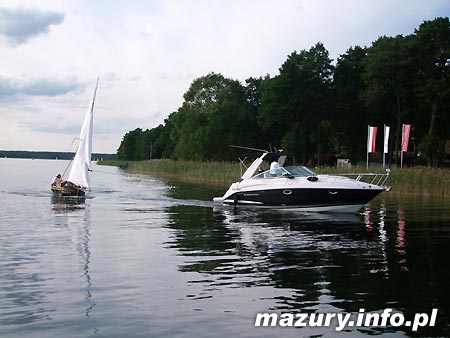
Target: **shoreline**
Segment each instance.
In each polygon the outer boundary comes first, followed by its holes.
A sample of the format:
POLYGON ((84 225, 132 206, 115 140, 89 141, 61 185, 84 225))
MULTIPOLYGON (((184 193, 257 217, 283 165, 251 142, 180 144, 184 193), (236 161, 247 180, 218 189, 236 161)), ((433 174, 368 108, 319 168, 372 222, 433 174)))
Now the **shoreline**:
MULTIPOLYGON (((231 183, 238 181, 241 175, 240 164, 235 162, 220 162, 180 161, 164 159, 156 159, 158 160, 136 161, 127 162, 114 160, 104 160, 96 163, 100 165, 107 165, 120 167, 127 172, 136 174, 151 175, 156 177, 190 183, 199 183, 221 188, 227 189, 231 183)), ((401 196, 414 196, 424 198, 446 198, 450 197, 450 169, 445 169, 422 167, 414 167, 410 168, 392 168, 390 176, 385 184, 393 187, 389 194, 401 196)), ((382 173, 386 171, 377 168, 367 170, 359 168, 349 169, 325 168, 315 168, 312 170, 318 174, 370 173, 382 173)))

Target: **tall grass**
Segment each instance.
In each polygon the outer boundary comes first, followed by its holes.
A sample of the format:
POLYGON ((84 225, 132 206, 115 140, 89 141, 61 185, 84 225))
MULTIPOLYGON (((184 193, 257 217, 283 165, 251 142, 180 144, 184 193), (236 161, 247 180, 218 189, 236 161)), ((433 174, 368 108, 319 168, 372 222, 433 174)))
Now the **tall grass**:
POLYGON ((120 160, 100 160, 96 162, 98 165, 115 166, 120 167, 125 166, 127 162, 120 160))
MULTIPOLYGON (((133 162, 128 162, 126 171, 132 173, 147 174, 163 178, 194 183, 200 183, 224 187, 228 187, 231 183, 239 180, 241 175, 239 163, 235 162, 208 162, 188 161, 161 159, 163 160, 156 160, 133 162)), ((393 168, 390 177, 385 184, 392 187, 391 194, 402 196, 403 195, 430 197, 438 197, 443 198, 450 197, 450 170, 424 167, 416 167, 412 168, 393 168)), ((384 171, 380 169, 373 169, 367 170, 358 168, 352 169, 321 168, 313 170, 319 174, 361 173, 362 172, 383 173, 384 171)), ((103 161, 98 164, 123 166, 125 162, 115 161, 103 161)))
MULTIPOLYGON (((392 187, 391 194, 442 197, 450 197, 450 170, 446 169, 423 167, 412 167, 410 168, 393 168, 387 181, 386 184, 392 187)), ((359 168, 349 169, 323 168, 315 171, 318 173, 330 174, 349 173, 359 173, 363 172, 372 173, 384 173, 384 169, 371 169, 367 170, 359 168)))
POLYGON ((126 172, 152 175, 163 178, 195 183, 203 183, 220 186, 226 186, 239 179, 240 175, 240 171, 239 164, 227 162, 205 162, 160 159, 156 160, 127 162, 126 172))

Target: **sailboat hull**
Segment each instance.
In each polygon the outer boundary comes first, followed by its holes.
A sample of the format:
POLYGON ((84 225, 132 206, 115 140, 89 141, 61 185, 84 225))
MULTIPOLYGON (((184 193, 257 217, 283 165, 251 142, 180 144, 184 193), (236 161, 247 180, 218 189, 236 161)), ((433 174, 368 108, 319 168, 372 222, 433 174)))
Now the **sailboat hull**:
POLYGON ((53 187, 52 185, 51 189, 53 193, 57 196, 62 197, 84 197, 86 193, 84 190, 73 187, 53 187))

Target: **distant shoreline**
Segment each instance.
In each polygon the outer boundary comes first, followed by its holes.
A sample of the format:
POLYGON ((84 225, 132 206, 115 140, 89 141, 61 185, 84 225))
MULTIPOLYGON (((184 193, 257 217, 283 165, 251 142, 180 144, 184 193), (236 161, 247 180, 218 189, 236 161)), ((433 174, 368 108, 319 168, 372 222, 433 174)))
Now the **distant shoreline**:
MULTIPOLYGON (((0 150, 0 158, 14 158, 37 159, 48 159, 71 160, 74 156, 74 152, 67 152, 45 151, 31 151, 9 150, 0 150)), ((92 156, 93 159, 112 160, 116 160, 116 154, 100 153, 93 153, 92 156)))

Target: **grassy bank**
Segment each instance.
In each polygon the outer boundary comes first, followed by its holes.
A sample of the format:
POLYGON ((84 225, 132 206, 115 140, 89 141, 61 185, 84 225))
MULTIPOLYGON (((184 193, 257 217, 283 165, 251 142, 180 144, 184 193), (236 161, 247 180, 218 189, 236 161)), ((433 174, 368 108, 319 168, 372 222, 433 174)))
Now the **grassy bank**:
POLYGON ((102 161, 97 163, 103 165, 112 165, 121 167, 129 173, 146 174, 158 177, 194 183, 204 183, 212 185, 227 187, 232 182, 238 180, 241 175, 239 165, 240 164, 228 162, 207 162, 185 161, 178 161, 162 159, 147 161, 133 161, 129 162, 117 161, 102 161))
MULTIPOLYGON (((398 195, 412 195, 428 197, 450 197, 450 169, 443 169, 423 167, 414 167, 412 168, 393 168, 386 184, 392 187, 391 194, 398 195)), ((357 173, 364 172, 383 173, 383 169, 369 169, 369 170, 358 168, 357 169, 345 170, 334 168, 325 168, 315 171, 319 174, 357 173)))
MULTIPOLYGON (((194 183, 201 183, 218 186, 226 188, 233 182, 239 180, 241 173, 239 163, 235 162, 207 162, 185 161, 163 160, 153 160, 149 161, 127 162, 126 168, 124 162, 120 161, 102 161, 97 164, 122 166, 127 172, 152 175, 158 177, 194 183)), ((443 198, 450 197, 450 170, 422 167, 400 169, 393 168, 390 177, 386 183, 392 187, 391 194, 398 195, 412 195, 428 197, 439 197, 443 198)), ((320 174, 358 173, 367 171, 361 168, 348 170, 344 170, 335 168, 322 168, 314 171, 320 174)), ((369 169, 367 172, 382 173, 382 170, 369 169)))

